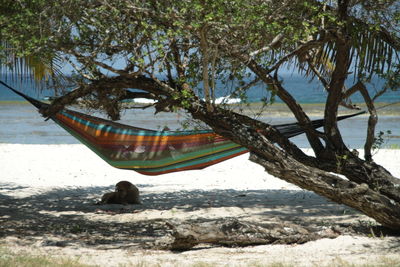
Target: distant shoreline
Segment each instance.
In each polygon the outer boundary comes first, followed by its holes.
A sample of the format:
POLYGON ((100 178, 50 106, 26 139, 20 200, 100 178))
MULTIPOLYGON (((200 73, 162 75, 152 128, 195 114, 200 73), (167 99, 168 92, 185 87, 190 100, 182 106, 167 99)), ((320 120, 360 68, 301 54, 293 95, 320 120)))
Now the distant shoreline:
MULTIPOLYGON (((396 103, 394 104, 382 102, 375 103, 375 108, 377 109, 378 115, 383 116, 400 116, 400 103, 396 103)), ((293 115, 289 108, 285 104, 281 103, 275 103, 268 106, 266 111, 263 112, 268 114, 272 117, 277 116, 277 117, 281 116, 284 117, 288 116, 292 117, 293 115)), ((300 103, 304 111, 310 116, 323 116, 325 107, 325 103, 300 103)), ((365 103, 352 103, 356 105, 361 109, 348 109, 343 107, 339 107, 339 114, 350 114, 365 110, 366 111, 368 110, 365 103)), ((259 103, 250 104, 250 107, 259 108, 263 104, 259 103)), ((366 116, 369 114, 361 115, 362 116, 366 116)))
MULTIPOLYGON (((47 121, 37 112, 36 108, 32 106, 26 101, 0 101, 0 143, 25 144, 75 144, 80 142, 52 121, 47 121)), ((181 112, 177 113, 162 113, 154 114, 154 109, 151 108, 146 110, 128 109, 123 112, 119 123, 150 129, 157 130, 162 129, 167 126, 173 130, 184 130, 183 125, 190 120, 189 129, 194 129, 194 127, 204 127, 205 125, 194 122, 185 114, 181 112)), ((261 102, 247 105, 241 105, 243 113, 250 117, 267 123, 272 125, 276 125, 295 122, 294 114, 282 103, 276 103, 265 107, 262 113, 257 113, 262 106, 261 102)), ((383 147, 400 147, 400 104, 394 104, 378 110, 379 121, 375 133, 384 132, 384 138, 387 142, 383 147)), ((362 148, 364 145, 368 122, 368 114, 361 114, 361 115, 339 122, 339 126, 344 140, 346 144, 353 148, 362 148)), ((321 104, 302 104, 303 109, 311 119, 319 119, 323 118, 325 105, 321 104)), ((290 139, 300 147, 309 147, 307 140, 303 135, 290 139)), ((345 115, 357 113, 361 110, 350 110, 341 107, 339 111, 339 115, 345 115)), ((105 114, 100 112, 95 112, 91 110, 85 113, 101 117, 106 118, 105 114)), ((377 108, 384 106, 387 103, 376 103, 377 108)), ((239 110, 239 106, 236 104, 230 106, 235 110, 239 110)), ((362 111, 366 110, 364 105, 360 105, 362 111)))
MULTIPOLYGON (((375 106, 378 110, 378 115, 389 116, 400 116, 400 103, 376 102, 375 106), (388 106, 381 109, 381 107, 386 106, 387 104, 388 106)), ((265 107, 263 113, 267 113, 273 116, 284 116, 284 117, 288 116, 292 117, 293 115, 287 106, 283 103, 274 103, 265 107)), ((318 116, 323 115, 325 103, 300 103, 306 113, 310 116, 318 116)), ((259 102, 252 102, 254 103, 242 104, 230 104, 233 109, 241 107, 245 114, 252 111, 262 108, 263 103, 259 102)), ((344 113, 349 114, 359 112, 357 111, 367 110, 366 103, 353 103, 361 108, 359 110, 355 109, 354 110, 343 108, 345 107, 339 107, 339 113, 344 113)), ((31 105, 30 103, 24 100, 0 100, 0 105, 31 105)))

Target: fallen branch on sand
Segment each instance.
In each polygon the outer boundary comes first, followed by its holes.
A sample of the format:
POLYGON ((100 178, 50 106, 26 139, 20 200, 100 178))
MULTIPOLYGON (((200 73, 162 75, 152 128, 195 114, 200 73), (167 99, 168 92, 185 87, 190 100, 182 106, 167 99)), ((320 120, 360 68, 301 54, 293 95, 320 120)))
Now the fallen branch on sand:
POLYGON ((262 225, 246 222, 241 222, 236 219, 222 219, 213 221, 196 223, 197 222, 176 225, 168 222, 167 225, 171 230, 171 235, 167 238, 159 241, 156 246, 160 248, 174 250, 188 250, 197 245, 204 243, 231 247, 238 246, 264 245, 267 244, 299 244, 323 238, 336 238, 340 233, 330 228, 324 229, 307 229, 301 226, 287 223, 283 224, 271 223, 262 225))

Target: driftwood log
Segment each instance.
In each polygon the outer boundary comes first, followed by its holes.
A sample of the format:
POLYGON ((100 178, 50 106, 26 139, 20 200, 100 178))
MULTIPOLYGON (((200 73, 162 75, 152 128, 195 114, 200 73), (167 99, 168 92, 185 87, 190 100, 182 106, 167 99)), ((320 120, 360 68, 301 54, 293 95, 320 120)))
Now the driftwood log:
POLYGON ((167 223, 167 225, 171 231, 170 237, 160 242, 156 245, 160 248, 174 250, 188 250, 199 244, 209 244, 232 247, 237 246, 265 245, 266 244, 299 244, 323 238, 336 238, 339 234, 339 232, 329 228, 323 229, 307 229, 304 227, 292 224, 271 223, 262 225, 246 222, 241 222, 236 219, 222 219, 205 222, 197 222, 179 224, 167 223))

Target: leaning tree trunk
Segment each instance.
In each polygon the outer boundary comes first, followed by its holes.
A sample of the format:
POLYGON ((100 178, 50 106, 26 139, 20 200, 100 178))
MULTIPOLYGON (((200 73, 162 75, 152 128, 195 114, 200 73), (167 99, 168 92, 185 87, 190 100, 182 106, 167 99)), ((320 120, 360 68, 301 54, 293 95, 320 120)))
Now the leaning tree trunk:
MULTIPOLYGON (((307 155, 270 125, 233 112, 216 107, 210 112, 204 102, 200 102, 194 95, 184 99, 187 104, 184 108, 192 114, 193 118, 200 119, 211 127, 217 133, 249 149, 251 153, 251 160, 263 166, 267 172, 288 182, 316 193, 338 203, 342 203, 360 211, 376 220, 383 225, 396 230, 400 230, 400 180, 393 176, 381 166, 374 163, 364 161, 348 150, 347 159, 340 162, 340 169, 335 158, 311 157, 307 155), (344 175, 348 180, 342 178, 338 175, 332 174, 332 172, 344 175), (274 144, 278 144, 281 148, 274 144)), ((157 95, 162 94, 158 91, 160 84, 142 77, 134 80, 141 83, 140 88, 157 95)), ((105 84, 110 86, 129 88, 135 86, 129 86, 129 82, 120 77, 116 77, 99 83, 103 88, 105 84)), ((169 102, 173 89, 165 88, 165 98, 160 104, 167 103, 182 106, 179 102, 180 99, 169 102)), ((48 111, 49 114, 58 112, 66 103, 62 102, 66 98, 62 97, 61 104, 55 101, 48 111)), ((83 90, 72 91, 79 94, 70 97, 68 102, 87 93, 84 87, 83 90)), ((91 85, 96 89, 96 84, 91 85)))
POLYGON ((304 189, 310 190, 335 202, 342 203, 360 211, 385 226, 400 231, 400 181, 379 165, 366 162, 353 155, 348 164, 341 167, 340 173, 345 175, 349 180, 344 179, 337 175, 331 173, 336 164, 325 162, 319 166, 318 159, 314 159, 303 154, 292 144, 286 140, 273 128, 267 124, 259 122, 235 113, 220 109, 216 109, 209 113, 205 107, 197 105, 189 110, 194 117, 207 123, 217 133, 249 149, 251 153, 250 160, 263 166, 268 173, 304 189), (272 142, 278 142, 285 150, 279 148, 272 142), (267 133, 258 129, 268 129, 267 133))

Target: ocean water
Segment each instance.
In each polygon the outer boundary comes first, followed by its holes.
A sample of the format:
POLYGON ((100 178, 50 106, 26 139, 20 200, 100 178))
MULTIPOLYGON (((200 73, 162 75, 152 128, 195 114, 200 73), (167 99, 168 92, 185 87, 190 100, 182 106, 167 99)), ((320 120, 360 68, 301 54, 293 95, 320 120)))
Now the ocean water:
MULTIPOLYGON (((0 84, 0 143, 39 144, 74 144, 79 142, 51 120, 45 121, 33 106, 29 104, 20 97, 0 84)), ((166 126, 172 129, 180 129, 185 118, 183 114, 162 113, 154 116, 154 110, 147 110, 128 110, 124 112, 121 123, 149 129, 161 129, 166 126)), ((286 81, 286 87, 296 98, 301 103, 310 105, 322 114, 326 94, 318 88, 316 82, 310 83, 295 76, 286 81)), ((363 147, 366 133, 368 116, 362 115, 342 121, 339 125, 346 144, 352 148, 359 148, 363 147)), ((400 113, 396 112, 389 115, 380 116, 377 132, 390 130, 392 134, 384 136, 385 147, 400 147, 400 113)), ((33 89, 32 83, 28 80, 13 82, 8 81, 11 86, 35 98, 42 99, 47 96, 54 96, 52 90, 44 90, 40 91, 33 89)), ((258 119, 273 124, 277 124, 293 122, 294 118, 289 115, 280 116, 277 112, 271 112, 271 115, 267 109, 258 119)), ((268 96, 263 88, 259 87, 252 90, 248 94, 248 99, 254 102, 259 101, 260 97, 268 96)), ((400 91, 395 91, 388 94, 378 101, 386 103, 392 103, 400 101, 400 91)), ((310 147, 303 134, 291 140, 301 147, 310 147)), ((361 96, 355 95, 352 99, 354 103, 361 102, 361 96)), ((229 96, 229 88, 222 94, 217 97, 229 96)), ((377 88, 370 85, 369 89, 372 93, 377 88)), ((321 117, 316 115, 313 119, 318 119, 321 117)), ((274 105, 272 105, 272 111, 274 110, 274 105)), ((103 114, 92 114, 99 116, 103 114)))
MULTIPOLYGON (((324 103, 326 99, 327 94, 321 87, 317 80, 310 81, 296 74, 287 74, 282 76, 283 84, 289 93, 300 103, 324 103)), ((53 90, 47 89, 45 85, 42 90, 34 89, 32 81, 26 78, 22 79, 13 79, 9 77, 6 77, 5 82, 16 89, 34 98, 43 99, 44 97, 55 96, 53 90)), ((249 89, 246 93, 247 100, 250 102, 258 102, 266 98, 271 100, 271 95, 262 84, 249 89)), ((222 85, 222 83, 216 84, 219 89, 216 93, 216 97, 230 97, 237 85, 233 82, 228 84, 222 85)), ((400 90, 395 91, 388 91, 377 100, 377 102, 391 103, 400 101, 400 90)), ((0 101, 18 101, 23 99, 1 85, 0 86, 0 101)), ((376 79, 371 83, 366 86, 372 97, 376 92, 382 88, 384 81, 376 79)), ((357 103, 364 102, 361 93, 355 93, 351 98, 352 102, 357 103)), ((350 77, 347 82, 348 88, 354 82, 350 77)), ((278 103, 282 103, 278 96, 274 99, 278 103)))

